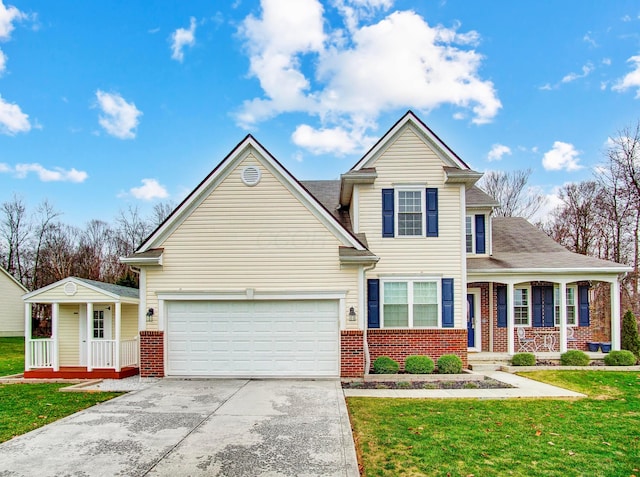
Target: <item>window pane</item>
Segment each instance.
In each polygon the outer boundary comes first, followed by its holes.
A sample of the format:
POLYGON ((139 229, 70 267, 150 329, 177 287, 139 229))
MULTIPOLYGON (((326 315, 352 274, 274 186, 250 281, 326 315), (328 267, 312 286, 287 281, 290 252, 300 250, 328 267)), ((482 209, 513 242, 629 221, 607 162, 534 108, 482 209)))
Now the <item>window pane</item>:
POLYGON ((528 306, 528 289, 514 289, 514 321, 516 325, 529 325, 528 306))
POLYGON ((414 282, 413 287, 414 296, 413 299, 415 304, 437 304, 437 287, 436 282, 414 282))
POLYGON ((384 285, 384 304, 408 304, 407 284, 406 282, 385 282, 384 285))
POLYGON ((438 309, 437 304, 413 304, 413 321, 414 327, 436 327, 438 324, 438 309))
POLYGON ((473 253, 473 238, 472 221, 472 217, 468 216, 466 218, 466 252, 469 253, 473 253))
POLYGON ((392 305, 384 304, 384 327, 408 327, 408 305, 392 305))
POLYGON ((422 193, 419 191, 398 191, 398 234, 401 236, 422 236, 422 223, 423 219, 422 212, 422 193))
POLYGON ((388 282, 384 284, 384 305, 383 309, 384 323, 384 327, 408 327, 408 288, 406 282, 388 282))
POLYGON ((413 282, 413 323, 414 327, 436 327, 438 324, 438 313, 437 286, 436 282, 413 282))

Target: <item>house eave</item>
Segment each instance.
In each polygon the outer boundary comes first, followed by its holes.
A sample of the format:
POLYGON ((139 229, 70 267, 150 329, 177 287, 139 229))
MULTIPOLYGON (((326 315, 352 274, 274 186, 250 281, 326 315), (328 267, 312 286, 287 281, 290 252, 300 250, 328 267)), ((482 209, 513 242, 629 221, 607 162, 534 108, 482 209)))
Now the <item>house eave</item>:
POLYGON ((378 176, 376 171, 374 169, 365 171, 361 170, 357 171, 350 171, 341 175, 340 206, 347 206, 350 204, 353 191, 353 186, 356 184, 373 184, 378 176))
POLYGON ((119 261, 124 264, 134 266, 152 266, 154 265, 159 266, 163 265, 162 255, 158 257, 137 257, 133 256, 127 257, 120 257, 119 261))
POLYGON ((464 170, 455 168, 447 167, 443 167, 446 177, 445 183, 450 184, 464 184, 466 188, 471 188, 483 175, 483 173, 478 172, 470 170, 464 170))
POLYGON ((504 275, 538 275, 542 274, 549 275, 579 274, 592 275, 603 275, 622 274, 631 271, 631 267, 592 268, 585 268, 578 267, 574 268, 542 268, 532 269, 528 268, 490 269, 479 269, 475 270, 470 268, 467 269, 468 276, 504 275))

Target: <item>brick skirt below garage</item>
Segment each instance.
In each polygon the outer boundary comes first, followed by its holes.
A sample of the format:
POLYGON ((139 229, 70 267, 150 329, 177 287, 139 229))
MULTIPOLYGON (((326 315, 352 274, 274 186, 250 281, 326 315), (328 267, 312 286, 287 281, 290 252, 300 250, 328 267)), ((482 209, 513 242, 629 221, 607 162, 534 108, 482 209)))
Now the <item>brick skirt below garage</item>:
MULTIPOLYGON (((447 354, 456 354, 463 360, 463 366, 467 368, 467 331, 463 329, 396 330, 384 329, 368 329, 367 334, 371 363, 380 356, 388 356, 397 361, 403 370, 405 358, 411 355, 427 355, 435 361, 441 356, 447 354)), ((341 376, 346 377, 362 376, 364 371, 363 331, 358 330, 350 330, 341 332, 341 376)))
POLYGON ((164 333, 161 331, 140 331, 140 377, 164 377, 164 333))

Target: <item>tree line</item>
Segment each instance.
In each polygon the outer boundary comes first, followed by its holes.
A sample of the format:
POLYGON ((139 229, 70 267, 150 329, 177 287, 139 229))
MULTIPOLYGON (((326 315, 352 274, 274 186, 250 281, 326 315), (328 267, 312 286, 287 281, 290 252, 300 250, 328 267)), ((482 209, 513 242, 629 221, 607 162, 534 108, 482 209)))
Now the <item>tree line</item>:
POLYGON ((156 204, 150 216, 144 218, 137 207, 130 207, 120 211, 111 223, 98 219, 90 220, 83 228, 67 224, 61 220, 62 214, 53 207, 49 201, 45 200, 30 211, 22 197, 15 195, 0 206, 0 264, 29 290, 34 290, 70 276, 138 287, 137 276, 131 272, 128 266, 120 263, 118 258, 131 254, 142 242, 173 210, 174 204, 170 202, 156 204))

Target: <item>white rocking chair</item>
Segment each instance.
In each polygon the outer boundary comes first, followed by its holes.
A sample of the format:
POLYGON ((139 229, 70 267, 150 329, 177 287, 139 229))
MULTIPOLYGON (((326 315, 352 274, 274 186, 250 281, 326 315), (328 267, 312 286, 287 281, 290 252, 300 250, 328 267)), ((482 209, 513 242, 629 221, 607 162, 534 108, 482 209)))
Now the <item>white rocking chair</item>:
POLYGON ((517 327, 517 334, 518 338, 519 348, 518 352, 535 352, 535 342, 534 338, 526 338, 526 330, 522 327, 517 327))
POLYGON ((574 349, 577 348, 577 344, 578 340, 575 336, 575 332, 573 327, 567 327, 567 348, 572 348, 572 344, 574 349))

